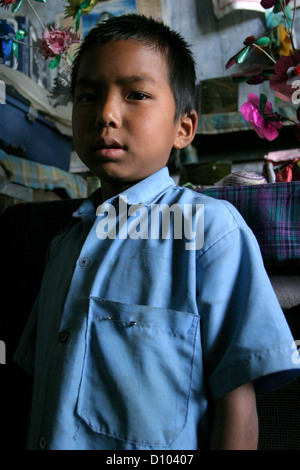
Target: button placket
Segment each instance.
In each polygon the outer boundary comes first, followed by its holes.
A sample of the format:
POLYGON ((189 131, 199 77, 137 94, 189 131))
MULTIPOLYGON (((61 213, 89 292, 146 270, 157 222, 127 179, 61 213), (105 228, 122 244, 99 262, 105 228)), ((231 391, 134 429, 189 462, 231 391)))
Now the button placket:
POLYGON ((90 259, 88 257, 84 256, 80 258, 79 259, 79 266, 82 267, 87 267, 90 263, 90 259))
POLYGON ((67 341, 69 337, 69 331, 68 329, 64 329, 60 331, 58 337, 59 342, 63 343, 67 342, 67 341))
POLYGON ((39 447, 42 451, 43 450, 46 448, 47 440, 45 436, 41 436, 39 440, 39 447))

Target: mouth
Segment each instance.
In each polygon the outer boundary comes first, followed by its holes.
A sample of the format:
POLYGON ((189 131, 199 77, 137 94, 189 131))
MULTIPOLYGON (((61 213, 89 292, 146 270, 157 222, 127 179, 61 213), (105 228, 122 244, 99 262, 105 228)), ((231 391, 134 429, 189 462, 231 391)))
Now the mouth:
POLYGON ((127 149, 126 146, 121 144, 121 143, 114 139, 108 138, 98 140, 94 146, 94 150, 96 151, 97 155, 101 157, 102 159, 111 160, 119 157, 122 156, 127 149))

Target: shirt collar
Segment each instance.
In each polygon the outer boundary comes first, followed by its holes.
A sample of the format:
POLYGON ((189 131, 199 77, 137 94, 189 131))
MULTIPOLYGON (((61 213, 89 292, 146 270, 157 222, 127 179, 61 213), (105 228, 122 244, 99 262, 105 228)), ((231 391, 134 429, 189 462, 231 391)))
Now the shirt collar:
MULTIPOLYGON (((140 204, 149 205, 162 196, 170 187, 175 186, 174 180, 170 177, 168 168, 164 167, 121 193, 104 202, 107 203, 111 203, 118 197, 127 198, 127 203, 131 205, 140 204)), ((90 195, 80 206, 77 211, 72 216, 82 218, 84 221, 92 223, 96 216, 97 200, 99 203, 99 194, 102 189, 98 189, 90 195)))
POLYGON ((162 196, 170 187, 175 186, 174 180, 170 177, 168 168, 165 167, 144 179, 138 183, 121 193, 116 197, 124 197, 126 196, 128 204, 133 205, 141 203, 145 205, 149 205, 162 196))

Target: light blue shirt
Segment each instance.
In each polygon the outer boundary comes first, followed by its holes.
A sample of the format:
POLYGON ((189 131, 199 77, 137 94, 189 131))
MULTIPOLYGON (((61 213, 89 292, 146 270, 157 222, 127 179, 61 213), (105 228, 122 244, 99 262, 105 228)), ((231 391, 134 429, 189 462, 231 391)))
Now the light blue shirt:
POLYGON ((227 202, 217 200, 176 185, 164 168, 98 207, 97 216, 93 198, 87 199, 74 214, 74 223, 55 238, 50 247, 47 265, 40 292, 15 357, 24 368, 34 373, 34 393, 29 442, 29 449, 168 449, 183 450, 208 448, 211 423, 211 403, 244 383, 280 371, 295 369, 300 365, 294 365, 291 334, 265 271, 256 239, 235 208, 227 202), (191 207, 199 209, 197 228, 201 238, 196 249, 187 249, 187 238, 178 236, 178 228, 170 223, 170 236, 151 237, 141 222, 150 221, 150 211, 159 204, 166 208, 175 205, 184 211, 191 207), (120 195, 127 202, 130 215, 119 217, 120 195), (117 226, 116 237, 108 236, 114 232, 113 220, 117 226))

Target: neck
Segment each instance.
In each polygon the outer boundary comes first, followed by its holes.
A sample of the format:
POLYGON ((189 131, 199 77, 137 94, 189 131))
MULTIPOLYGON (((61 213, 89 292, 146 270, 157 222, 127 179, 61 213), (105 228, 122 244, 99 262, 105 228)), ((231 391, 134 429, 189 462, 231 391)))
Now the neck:
POLYGON ((121 193, 127 189, 135 184, 136 183, 133 183, 125 185, 118 185, 106 181, 102 181, 104 182, 101 182, 101 188, 102 200, 103 202, 121 193))

